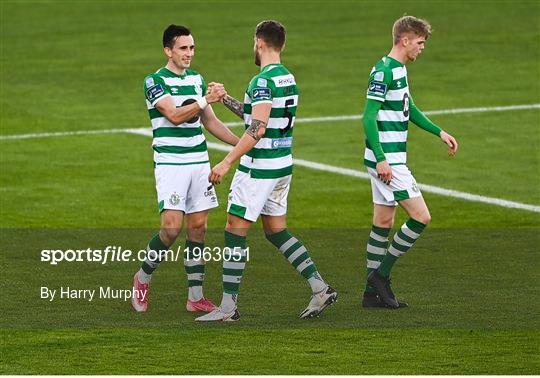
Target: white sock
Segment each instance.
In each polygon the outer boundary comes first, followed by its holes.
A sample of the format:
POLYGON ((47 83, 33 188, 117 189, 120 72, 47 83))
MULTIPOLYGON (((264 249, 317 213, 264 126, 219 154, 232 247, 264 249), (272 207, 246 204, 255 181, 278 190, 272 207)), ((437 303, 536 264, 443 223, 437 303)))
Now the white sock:
POLYGON ((318 273, 316 273, 309 278, 308 277, 308 282, 311 288, 313 293, 318 293, 326 289, 327 285, 328 286, 318 273))
POLYGON ((227 313, 231 312, 235 310, 237 306, 236 302, 237 300, 237 294, 233 294, 223 293, 222 301, 220 306, 223 311, 227 313))
POLYGON ((142 268, 138 271, 138 279, 140 282, 144 284, 148 284, 151 280, 152 276, 151 274, 147 274, 142 268))
POLYGON ((188 293, 188 297, 190 301, 194 301, 196 302, 204 298, 203 293, 202 286, 192 286, 194 287, 189 287, 188 293))

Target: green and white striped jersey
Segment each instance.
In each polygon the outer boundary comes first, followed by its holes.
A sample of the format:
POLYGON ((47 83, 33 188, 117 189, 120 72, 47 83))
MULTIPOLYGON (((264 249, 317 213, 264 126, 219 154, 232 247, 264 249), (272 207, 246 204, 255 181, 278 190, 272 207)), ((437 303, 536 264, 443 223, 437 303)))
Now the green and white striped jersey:
POLYGON ((197 116, 179 125, 172 124, 155 106, 158 101, 168 96, 172 97, 176 106, 179 107, 191 104, 206 94, 207 87, 201 75, 194 70, 186 70, 183 75, 178 75, 165 68, 161 68, 157 72, 146 77, 144 83, 144 88, 147 107, 152 126, 153 136, 154 164, 159 165, 181 165, 205 163, 209 161, 206 141, 201 126, 201 118, 197 116))
POLYGON ((293 129, 298 102, 298 89, 293 75, 281 64, 271 64, 262 68, 259 74, 254 77, 250 82, 244 96, 244 120, 246 129, 251 125, 252 117, 252 106, 258 104, 271 103, 272 107, 268 124, 264 135, 253 148, 240 159, 239 170, 248 173, 254 178, 266 179, 283 177, 292 174, 292 141, 293 129))
MULTIPOLYGON (((407 77, 407 71, 405 66, 398 61, 390 57, 385 56, 373 67, 370 74, 367 92, 367 98, 374 100, 381 101, 382 105, 376 116, 379 139, 387 161, 391 165, 406 164, 406 147, 408 130, 409 112, 409 101, 410 95, 407 77)), ((369 167, 375 168, 377 161, 368 141, 366 137, 366 146, 364 158, 364 164, 369 167)))

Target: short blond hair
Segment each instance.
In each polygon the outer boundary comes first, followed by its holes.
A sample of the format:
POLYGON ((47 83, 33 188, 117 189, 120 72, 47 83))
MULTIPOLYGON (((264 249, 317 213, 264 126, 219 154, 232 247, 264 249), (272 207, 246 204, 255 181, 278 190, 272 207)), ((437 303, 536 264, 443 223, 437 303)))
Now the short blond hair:
POLYGON ((392 31, 394 45, 397 44, 404 34, 411 33, 424 37, 428 39, 432 32, 431 24, 427 21, 413 16, 404 16, 395 21, 392 31))

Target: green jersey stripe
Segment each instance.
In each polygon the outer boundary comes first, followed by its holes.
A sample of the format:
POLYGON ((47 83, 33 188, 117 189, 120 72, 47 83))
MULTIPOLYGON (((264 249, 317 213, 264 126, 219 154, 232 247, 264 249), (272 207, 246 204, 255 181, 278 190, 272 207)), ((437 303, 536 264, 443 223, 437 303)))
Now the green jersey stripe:
POLYGON ((253 158, 262 159, 274 158, 283 157, 291 154, 291 148, 270 149, 266 149, 252 148, 246 155, 253 158))
POLYGON ((385 100, 381 107, 381 110, 387 110, 398 111, 402 112, 403 110, 404 104, 402 100, 397 101, 385 100))
POLYGON ((251 169, 241 164, 237 167, 239 171, 250 174, 251 178, 266 179, 270 179, 283 177, 292 174, 292 170, 293 166, 292 165, 287 167, 276 169, 251 169))
POLYGON ((379 132, 390 131, 407 131, 408 129, 408 122, 402 122, 382 121, 377 121, 377 124, 379 132))
MULTIPOLYGON (((288 118, 289 115, 296 116, 297 106, 289 106, 286 108, 274 108, 274 106, 271 110, 270 117, 273 118, 288 118)), ((244 113, 248 113, 251 114, 251 104, 244 104, 244 113)))
MULTIPOLYGON (((406 152, 406 142, 390 142, 388 143, 381 143, 381 146, 383 150, 383 152, 387 153, 402 152, 406 152)), ((368 140, 366 138, 366 143, 367 147, 371 149, 371 147, 368 140)))
POLYGON ((159 153, 185 154, 187 153, 202 152, 207 151, 207 145, 205 140, 203 142, 195 146, 190 147, 170 146, 153 146, 153 150, 159 153))
POLYGON ((162 127, 153 130, 153 138, 162 137, 191 137, 203 134, 201 127, 193 128, 166 127, 162 127))

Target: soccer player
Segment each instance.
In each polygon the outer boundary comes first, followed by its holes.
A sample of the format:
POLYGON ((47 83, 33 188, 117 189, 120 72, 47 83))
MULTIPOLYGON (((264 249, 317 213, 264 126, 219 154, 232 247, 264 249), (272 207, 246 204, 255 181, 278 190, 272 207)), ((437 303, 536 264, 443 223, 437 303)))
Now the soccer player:
POLYGON ((406 303, 397 300, 390 285, 390 275, 395 262, 411 248, 431 219, 429 211, 413 176, 406 164, 406 150, 408 126, 409 119, 419 127, 440 138, 449 147, 449 155, 453 156, 457 152, 458 144, 454 137, 439 128, 421 112, 415 104, 409 90, 409 84, 405 64, 416 59, 423 50, 427 39, 431 33, 431 26, 427 21, 411 16, 404 16, 396 21, 393 26, 393 46, 389 54, 376 63, 370 73, 363 121, 366 138, 364 162, 370 175, 374 207, 373 223, 367 246, 367 282, 362 303, 364 308, 379 307, 394 308, 407 307, 406 303), (390 244, 388 237, 394 222, 395 210, 398 203, 407 213, 409 218, 395 234, 390 244))
POLYGON ((287 201, 292 175, 292 157, 291 153, 293 129, 298 101, 298 90, 295 78, 281 62, 280 56, 285 44, 285 29, 278 21, 263 21, 257 25, 254 38, 255 64, 261 67, 260 72, 250 81, 245 94, 243 104, 227 95, 222 102, 245 122, 246 130, 238 143, 228 155, 212 169, 209 179, 212 183, 219 184, 233 164, 240 159, 240 163, 231 184, 228 207, 228 216, 225 232, 225 244, 230 254, 223 260, 223 295, 220 307, 210 313, 196 319, 198 321, 236 321, 240 316, 237 309, 237 297, 246 261, 246 236, 251 225, 261 215, 264 231, 267 238, 308 282, 313 294, 308 306, 300 315, 301 319, 317 316, 337 299, 337 292, 322 279, 305 246, 287 230, 286 219, 287 201))
POLYGON ((147 107, 153 129, 153 143, 156 186, 159 210, 161 214, 161 229, 148 243, 146 259, 141 268, 133 277, 133 287, 140 296, 132 298, 132 306, 136 311, 143 312, 148 309, 148 287, 153 273, 165 256, 166 252, 176 239, 182 229, 184 217, 186 221, 187 236, 185 247, 184 264, 188 279, 189 290, 186 310, 193 312, 201 311, 208 312, 216 308, 212 302, 204 297, 202 287, 204 278, 205 264, 201 257, 205 236, 208 213, 209 209, 219 206, 213 186, 207 181, 210 168, 206 142, 201 126, 201 122, 208 131, 224 142, 234 145, 238 142, 238 137, 231 133, 215 115, 210 104, 220 101, 226 94, 223 84, 211 83, 207 86, 202 76, 189 68, 195 53, 194 39, 189 29, 183 26, 170 25, 164 32, 163 37, 164 52, 168 60, 166 66, 145 78, 144 87, 147 107))

